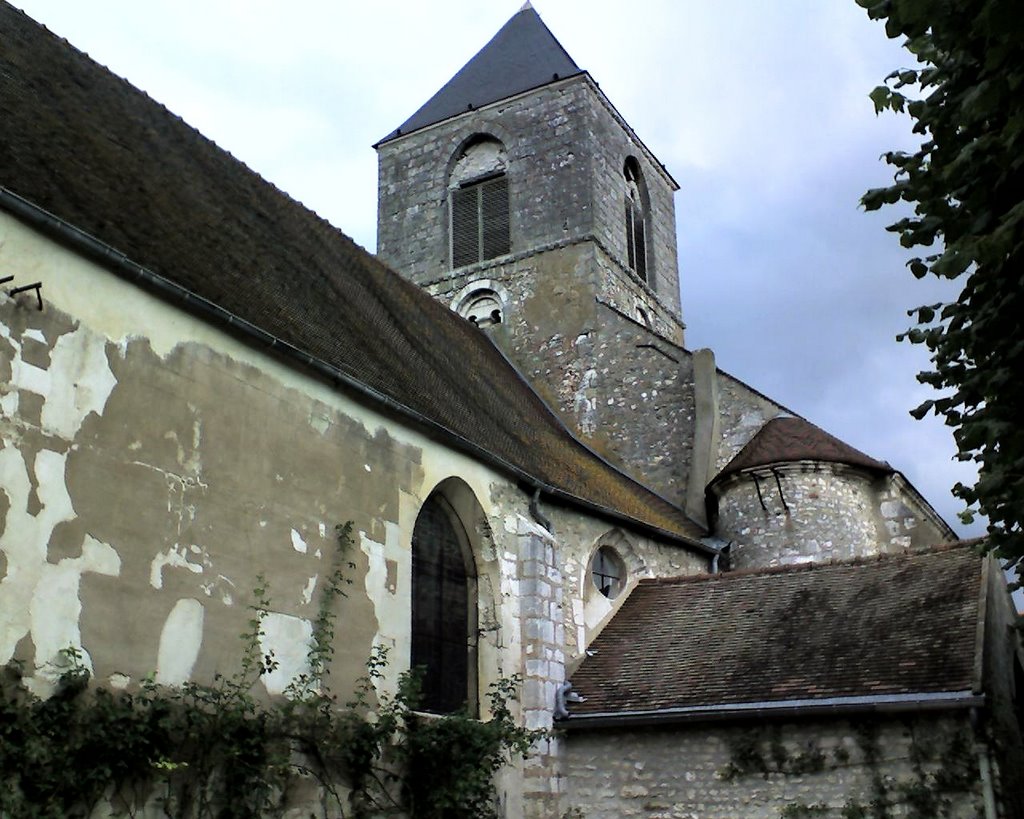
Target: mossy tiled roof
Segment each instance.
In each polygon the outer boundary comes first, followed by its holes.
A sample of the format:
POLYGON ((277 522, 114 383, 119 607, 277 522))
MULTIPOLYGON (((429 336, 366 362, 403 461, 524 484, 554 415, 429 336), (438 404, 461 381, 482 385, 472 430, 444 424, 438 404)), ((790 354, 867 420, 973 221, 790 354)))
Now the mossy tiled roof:
POLYGON ((963 692, 972 690, 983 561, 971 546, 955 546, 922 553, 896 555, 849 562, 641 581, 591 646, 592 653, 572 677, 574 689, 587 700, 571 708, 573 714, 613 713, 850 697, 963 692))
POLYGON ((895 471, 887 463, 874 459, 802 418, 782 416, 769 420, 720 472, 712 482, 712 484, 730 475, 752 468, 774 464, 807 460, 845 464, 876 472, 889 473, 895 471))

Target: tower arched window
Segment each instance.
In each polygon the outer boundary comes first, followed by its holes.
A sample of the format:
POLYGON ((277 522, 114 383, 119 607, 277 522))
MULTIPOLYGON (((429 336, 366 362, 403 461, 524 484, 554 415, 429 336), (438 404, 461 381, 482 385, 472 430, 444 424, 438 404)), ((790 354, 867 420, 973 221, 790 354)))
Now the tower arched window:
POLYGON ((490 137, 480 137, 471 141, 463 148, 455 162, 449 180, 451 228, 451 251, 452 267, 456 268, 504 255, 510 251, 509 198, 505 151, 500 142, 490 137))
POLYGON ((414 526, 412 540, 412 590, 411 667, 422 672, 421 709, 432 713, 447 714, 466 708, 472 713, 475 709, 476 605, 476 577, 466 534, 454 512, 441 495, 433 494, 423 505, 414 526))
POLYGON ((647 223, 647 212, 646 193, 638 162, 631 156, 624 165, 624 175, 626 184, 625 207, 625 225, 628 267, 644 282, 648 282, 647 223))

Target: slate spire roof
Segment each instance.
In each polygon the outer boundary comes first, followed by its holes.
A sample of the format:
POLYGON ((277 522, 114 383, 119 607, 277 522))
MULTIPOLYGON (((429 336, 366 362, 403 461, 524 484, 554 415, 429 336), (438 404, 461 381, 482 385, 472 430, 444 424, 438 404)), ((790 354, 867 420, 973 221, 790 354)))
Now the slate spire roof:
POLYGON ((560 44, 530 4, 526 3, 466 65, 417 111, 397 129, 382 139, 377 145, 460 114, 583 72, 560 44))
POLYGON ((591 646, 586 659, 572 677, 573 688, 587 700, 571 708, 575 716, 695 708, 706 708, 854 697, 891 697, 971 692, 977 685, 975 663, 984 561, 970 545, 959 545, 931 551, 862 559, 858 561, 641 581, 591 646))

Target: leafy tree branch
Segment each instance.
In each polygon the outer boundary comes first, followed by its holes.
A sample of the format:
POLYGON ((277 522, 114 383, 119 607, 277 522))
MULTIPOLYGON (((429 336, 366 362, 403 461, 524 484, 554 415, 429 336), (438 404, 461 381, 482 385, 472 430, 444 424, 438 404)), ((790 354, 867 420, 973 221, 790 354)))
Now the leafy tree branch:
POLYGON ((888 226, 905 248, 922 249, 907 265, 915 277, 930 275, 963 283, 959 297, 950 303, 925 305, 910 311, 917 323, 899 338, 927 346, 933 367, 917 377, 940 393, 912 411, 919 418, 932 411, 952 427, 960 460, 976 462, 979 475, 973 487, 958 483, 952 491, 967 504, 966 521, 976 512, 988 517, 989 545, 1012 564, 1024 558, 1024 227, 1024 17, 1018 0, 856 0, 872 19, 884 21, 888 37, 901 38, 918 65, 893 72, 871 95, 877 113, 887 110, 909 114, 922 141, 916 153, 890 151, 883 156, 895 172, 892 186, 867 191, 861 202, 870 211, 902 201, 913 205, 913 213, 888 226))

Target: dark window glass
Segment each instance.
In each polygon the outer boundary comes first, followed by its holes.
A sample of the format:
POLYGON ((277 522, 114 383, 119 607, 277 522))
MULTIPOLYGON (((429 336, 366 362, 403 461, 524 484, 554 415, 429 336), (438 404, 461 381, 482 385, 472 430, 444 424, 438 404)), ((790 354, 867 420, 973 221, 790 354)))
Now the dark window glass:
POLYGON ((423 506, 414 526, 412 542, 412 634, 411 667, 424 669, 421 708, 432 713, 452 713, 466 705, 469 685, 470 611, 469 583, 461 546, 450 515, 437 498, 429 498, 423 506))
POLYGON ((592 581, 603 596, 613 599, 625 585, 626 570, 624 564, 613 548, 603 545, 594 555, 591 566, 592 581))
POLYGON ((628 265, 643 281, 647 282, 646 214, 641 193, 642 184, 639 169, 631 158, 625 165, 624 172, 626 181, 625 224, 628 265))

